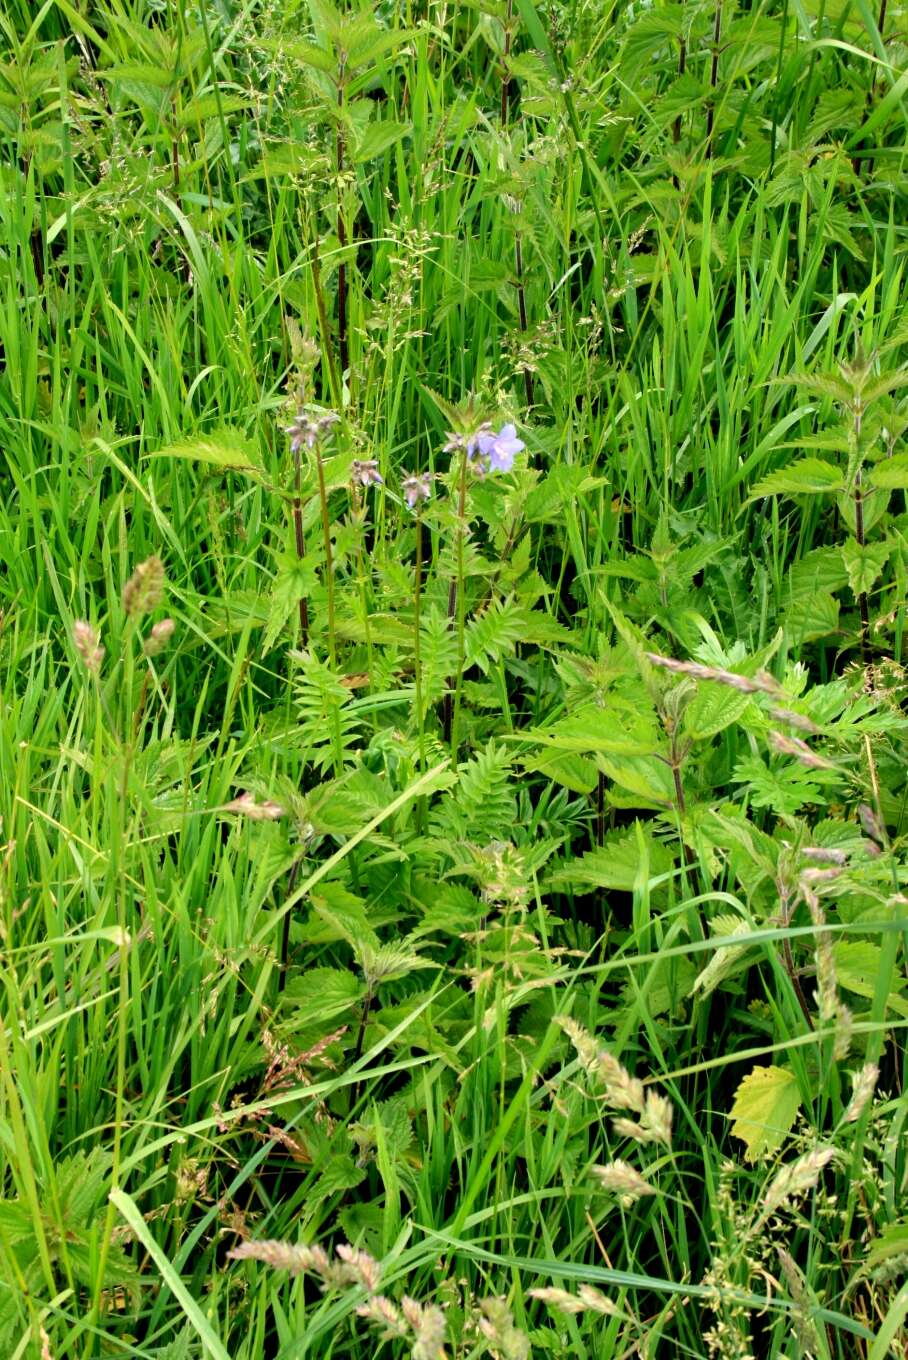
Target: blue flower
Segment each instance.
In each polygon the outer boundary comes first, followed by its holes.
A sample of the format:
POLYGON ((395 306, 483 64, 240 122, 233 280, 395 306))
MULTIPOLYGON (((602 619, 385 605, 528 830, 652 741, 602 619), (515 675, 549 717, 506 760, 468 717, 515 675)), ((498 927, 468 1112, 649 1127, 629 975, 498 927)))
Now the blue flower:
POLYGON ((489 471, 507 473, 512 470, 515 456, 525 448, 525 443, 516 436, 516 427, 511 423, 506 423, 497 434, 493 431, 481 432, 477 437, 477 444, 482 455, 487 458, 489 471))

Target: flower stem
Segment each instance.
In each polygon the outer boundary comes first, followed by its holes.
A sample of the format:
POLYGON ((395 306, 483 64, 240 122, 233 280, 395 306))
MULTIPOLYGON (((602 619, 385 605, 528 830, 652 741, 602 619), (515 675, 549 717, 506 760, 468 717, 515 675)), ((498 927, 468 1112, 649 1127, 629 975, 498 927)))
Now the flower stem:
POLYGON ((314 450, 318 479, 325 552, 325 579, 327 599, 328 652, 332 670, 336 669, 336 641, 333 557, 331 542, 331 529, 328 504, 328 500, 323 461, 320 448, 316 442, 314 450))
MULTIPOLYGON (((416 550, 414 580, 414 679, 418 737, 419 761, 419 772, 421 776, 426 771, 425 733, 422 681, 421 641, 421 595, 423 556, 423 526, 418 508, 415 521, 416 535, 416 550)), ((424 798, 420 798, 417 805, 417 823, 420 833, 425 833, 425 821, 426 807, 424 798)))
MULTIPOLYGON (((297 558, 302 561, 305 555, 305 544, 304 537, 301 492, 301 461, 299 451, 295 455, 295 485, 293 503, 293 519, 297 558)), ((308 602, 304 596, 298 602, 301 637, 301 646, 306 649, 309 639, 309 625, 308 602)))
POLYGON ((456 621, 457 631, 457 677, 449 677, 445 700, 444 719, 444 733, 445 741, 452 744, 452 757, 455 767, 457 760, 457 732, 463 671, 465 614, 464 609, 464 586, 465 564, 464 551, 467 474, 468 455, 465 449, 462 454, 458 499, 457 552, 457 570, 450 587, 448 605, 449 626, 456 621), (452 699, 452 682, 455 687, 452 699))

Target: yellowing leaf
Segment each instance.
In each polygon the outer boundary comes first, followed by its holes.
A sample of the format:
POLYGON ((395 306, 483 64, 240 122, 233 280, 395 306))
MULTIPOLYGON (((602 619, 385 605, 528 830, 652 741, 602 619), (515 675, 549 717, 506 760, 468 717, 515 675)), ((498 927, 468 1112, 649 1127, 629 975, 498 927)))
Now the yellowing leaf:
POLYGON ((789 1069, 773 1066, 755 1068, 739 1083, 731 1112, 732 1134, 745 1142, 745 1159, 754 1162, 771 1154, 777 1150, 794 1124, 801 1102, 797 1080, 789 1069))

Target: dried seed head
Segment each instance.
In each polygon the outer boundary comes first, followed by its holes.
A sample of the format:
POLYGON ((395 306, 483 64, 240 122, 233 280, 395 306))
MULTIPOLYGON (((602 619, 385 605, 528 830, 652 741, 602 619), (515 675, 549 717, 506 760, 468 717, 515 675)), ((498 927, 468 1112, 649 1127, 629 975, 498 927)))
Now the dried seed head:
POLYGON ((620 1311, 615 1304, 596 1288, 588 1284, 581 1284, 578 1289, 578 1296, 586 1309, 597 1312, 606 1316, 621 1316, 620 1311))
POLYGON ((421 1305, 405 1295, 401 1302, 402 1312, 413 1334, 414 1339, 411 1353, 413 1360, 444 1360, 445 1319, 443 1313, 437 1307, 421 1305))
POLYGON ((854 1018, 850 1009, 844 1003, 839 1002, 836 1015, 836 1021, 833 1045, 833 1057, 836 1062, 844 1061, 847 1057, 850 1050, 854 1026, 854 1018))
POLYGON ((845 1121, 852 1123, 858 1120, 871 1097, 875 1089, 879 1074, 879 1069, 874 1063, 867 1063, 853 1075, 853 1089, 852 1096, 844 1116, 845 1121))
POLYGON ((382 1338, 387 1339, 405 1337, 408 1333, 408 1326, 391 1300, 382 1295, 374 1295, 356 1309, 357 1314, 379 1325, 383 1329, 382 1338))
POLYGON ((632 1110, 642 1115, 645 1108, 645 1097, 643 1084, 641 1080, 632 1076, 618 1060, 604 1050, 600 1050, 597 1061, 598 1075, 604 1087, 606 1100, 613 1108, 632 1110))
POLYGON ((163 598, 164 582, 164 567, 159 556, 153 555, 138 565, 124 587, 122 598, 123 608, 128 617, 139 618, 157 608, 163 598))
POLYGON ((585 1305, 579 1298, 562 1289, 555 1287, 539 1287, 528 1291, 529 1296, 539 1300, 548 1306, 566 1314, 576 1314, 585 1311, 585 1305))
POLYGON ((700 663, 680 661, 651 652, 647 652, 646 657, 651 664, 676 674, 684 675, 696 680, 706 680, 720 683, 746 694, 757 693, 765 693, 775 696, 779 694, 780 688, 777 682, 765 672, 760 672, 757 677, 752 678, 736 674, 725 669, 708 666, 700 663))
POLYGON ((223 807, 223 811, 241 815, 252 821, 271 821, 281 819, 286 813, 286 809, 279 803, 268 800, 258 803, 250 792, 245 792, 223 807))
POLYGON ((830 1147, 816 1149, 781 1169, 774 1178, 764 1196, 763 1205, 765 1213, 771 1213, 782 1207, 789 1201, 799 1197, 814 1188, 822 1171, 834 1155, 834 1149, 830 1147))
POLYGON ((379 1264, 368 1252, 346 1244, 340 1244, 336 1249, 336 1255, 344 1264, 348 1272, 351 1283, 359 1284, 370 1293, 376 1292, 379 1286, 381 1272, 379 1264))
POLYGON ((803 857, 814 862, 825 863, 841 866, 846 865, 848 856, 845 851, 831 847, 802 847, 801 853, 803 857))
POLYGON ((84 620, 76 620, 73 626, 72 634, 74 644, 86 668, 91 674, 98 675, 103 659, 105 648, 100 645, 98 632, 91 624, 84 620))
POLYGON ((165 618, 154 625, 144 642, 143 649, 145 655, 150 658, 158 655, 164 650, 174 633, 175 629, 174 619, 165 618))
POLYGON ((228 1253, 228 1258, 234 1260, 258 1260, 276 1269, 285 1270, 294 1276, 315 1269, 315 1259, 312 1249, 304 1245, 297 1245, 277 1240, 245 1241, 228 1253))
POLYGON ((769 740, 774 750, 781 754, 794 756, 805 767, 813 769, 835 769, 834 763, 819 755, 810 748, 805 741, 796 737, 791 737, 772 729, 769 733, 769 740))
POLYGON ((655 1091, 648 1091, 646 1097, 646 1105, 644 1113, 644 1122, 650 1130, 654 1140, 663 1144, 667 1147, 671 1148, 673 1108, 668 1098, 655 1091))
POLYGON ((626 1208, 642 1197, 652 1195, 657 1192, 638 1171, 627 1162, 619 1159, 604 1165, 591 1167, 592 1174, 603 1189, 615 1195, 626 1208))
POLYGON ((886 833, 881 821, 873 809, 866 804, 860 804, 857 810, 865 834, 880 845, 885 844, 886 833))
POLYGON ((479 1330, 486 1339, 494 1353, 501 1360, 527 1360, 530 1354, 530 1345, 528 1337, 515 1325, 511 1313, 503 1299, 495 1298, 488 1298, 480 1302, 481 1316, 479 1320, 479 1330))

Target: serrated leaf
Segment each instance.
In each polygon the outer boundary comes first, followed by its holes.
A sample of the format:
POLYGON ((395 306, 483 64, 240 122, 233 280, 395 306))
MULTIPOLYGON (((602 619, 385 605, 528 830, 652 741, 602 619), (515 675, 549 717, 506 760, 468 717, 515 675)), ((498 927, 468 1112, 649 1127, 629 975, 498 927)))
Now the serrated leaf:
POLYGON ((683 724, 686 734, 694 741, 704 740, 717 734, 740 719, 750 702, 750 696, 723 684, 706 682, 700 684, 697 692, 685 711, 683 724))
POLYGON ((365 163, 380 156, 409 133, 410 124, 388 119, 368 123, 358 139, 356 146, 351 152, 351 160, 356 164, 365 163))
MULTIPOLYGON (((638 803, 623 801, 620 806, 664 807, 672 804, 675 794, 673 779, 670 769, 665 763, 654 756, 616 756, 605 754, 597 754, 596 761, 598 768, 623 789, 643 800, 638 803)), ((609 799, 619 806, 610 790, 609 799)))
POLYGON ((749 499, 754 500, 777 494, 802 495, 825 494, 840 490, 844 485, 844 474, 838 466, 818 458, 808 457, 796 461, 770 475, 757 484, 751 492, 749 499))
POLYGON ((753 1069, 738 1085, 730 1114, 732 1134, 745 1143, 745 1159, 752 1162, 768 1157, 780 1147, 793 1126, 801 1104, 801 1097, 797 1081, 790 1069, 772 1065, 753 1069))
MULTIPOLYGON (((839 941, 833 947, 833 955, 837 979, 842 987, 868 1000, 873 998, 880 969, 881 947, 869 941, 859 940, 855 941, 839 941)), ((893 992, 887 998, 887 1007, 901 1016, 908 1016, 908 1002, 900 995, 893 992)))
POLYGON ((532 756, 524 757, 521 762, 525 770, 542 774, 559 784, 579 794, 590 794, 598 783, 598 770, 594 761, 578 753, 547 750, 532 756))
POLYGON ((841 551, 850 586, 856 598, 869 592, 882 573, 891 551, 891 545, 884 541, 861 545, 854 539, 848 539, 843 545, 841 551))
POLYGON ((870 483, 874 488, 891 489, 908 489, 908 454, 902 453, 882 460, 868 467, 866 474, 870 483))
POLYGON ((671 853, 661 842, 657 841, 638 822, 633 831, 610 839, 603 845, 554 869, 548 879, 548 886, 560 889, 568 887, 591 888, 595 887, 632 892, 642 873, 648 881, 671 872, 674 861, 671 853))
POLYGON ((150 455, 157 458, 170 457, 185 459, 225 469, 232 469, 253 474, 260 474, 260 467, 250 441, 238 431, 225 429, 218 431, 178 441, 150 455))
POLYGON ((837 630, 840 604, 832 595, 822 592, 818 593, 792 602, 784 616, 785 628, 789 645, 795 645, 821 637, 827 636, 837 630))
POLYGON ((282 1002, 292 1015, 294 1023, 301 1028, 315 1024, 326 1024, 340 1016, 352 1016, 364 990, 362 981, 350 971, 331 968, 308 967, 302 975, 293 978, 287 983, 282 1002))

